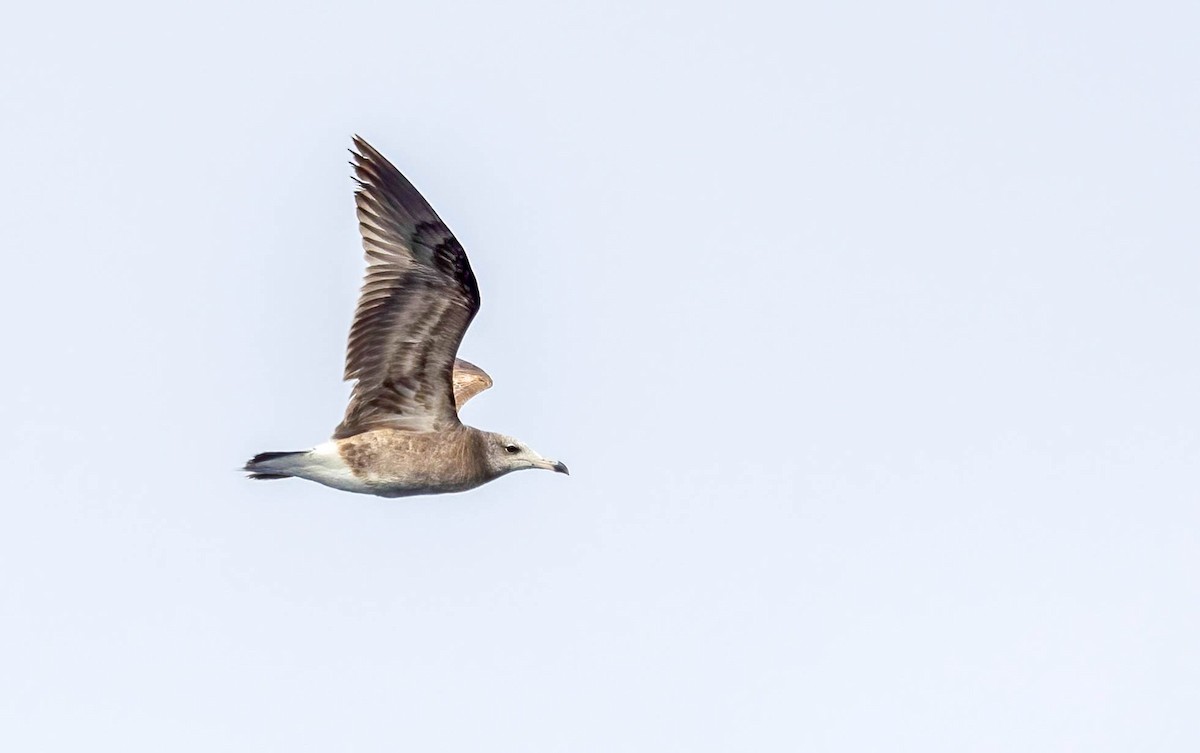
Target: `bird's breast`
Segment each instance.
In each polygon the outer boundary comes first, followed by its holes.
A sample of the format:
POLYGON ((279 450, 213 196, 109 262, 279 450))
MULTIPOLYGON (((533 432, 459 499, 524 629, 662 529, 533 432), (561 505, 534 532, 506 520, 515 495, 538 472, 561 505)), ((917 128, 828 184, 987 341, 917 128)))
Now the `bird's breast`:
POLYGON ((389 429, 379 429, 337 441, 338 453, 343 464, 356 479, 385 496, 461 491, 477 486, 491 478, 469 432, 458 430, 442 432, 412 432, 389 429))

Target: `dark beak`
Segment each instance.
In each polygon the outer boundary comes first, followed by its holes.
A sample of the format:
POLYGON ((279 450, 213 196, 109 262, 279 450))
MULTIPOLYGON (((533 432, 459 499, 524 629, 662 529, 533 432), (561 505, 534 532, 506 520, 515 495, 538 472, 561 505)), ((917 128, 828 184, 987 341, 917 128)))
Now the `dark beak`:
POLYGON ((560 461, 556 461, 553 465, 553 471, 564 474, 569 475, 569 471, 566 465, 560 461))

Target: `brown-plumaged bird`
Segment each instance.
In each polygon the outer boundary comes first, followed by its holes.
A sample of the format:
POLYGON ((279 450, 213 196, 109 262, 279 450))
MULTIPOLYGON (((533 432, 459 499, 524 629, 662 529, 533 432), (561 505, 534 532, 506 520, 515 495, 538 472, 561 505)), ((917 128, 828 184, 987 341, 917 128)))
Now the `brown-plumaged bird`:
POLYGON ((331 440, 305 451, 260 453, 243 467, 254 479, 302 478, 347 491, 390 497, 465 491, 516 470, 538 468, 567 474, 564 463, 546 459, 515 438, 466 426, 459 421, 458 410, 468 399, 493 385, 490 377, 480 368, 457 358, 457 350, 481 303, 477 283, 462 245, 410 182, 374 148, 356 135, 352 163, 358 187, 354 197, 368 267, 349 336, 344 379, 356 381, 346 413, 331 440))

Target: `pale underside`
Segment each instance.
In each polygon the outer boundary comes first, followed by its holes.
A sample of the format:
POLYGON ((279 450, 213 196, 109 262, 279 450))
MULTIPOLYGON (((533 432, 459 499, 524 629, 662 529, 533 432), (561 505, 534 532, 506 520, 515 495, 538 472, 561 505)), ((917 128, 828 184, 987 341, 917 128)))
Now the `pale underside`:
POLYGON ((458 492, 474 488, 504 473, 493 471, 486 461, 484 445, 486 434, 470 427, 462 426, 456 429, 438 432, 417 432, 388 429, 371 430, 345 439, 331 441, 284 461, 289 475, 308 479, 342 490, 391 497, 458 492))

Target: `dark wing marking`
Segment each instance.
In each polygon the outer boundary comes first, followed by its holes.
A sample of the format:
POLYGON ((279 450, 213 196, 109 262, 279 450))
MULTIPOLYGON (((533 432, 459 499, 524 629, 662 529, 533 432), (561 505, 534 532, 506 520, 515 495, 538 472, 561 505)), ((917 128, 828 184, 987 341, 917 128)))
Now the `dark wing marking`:
POLYGON ((460 410, 467 401, 476 395, 492 386, 493 382, 489 375, 477 366, 461 359, 456 359, 453 371, 452 381, 456 406, 460 410))
POLYGON ((359 187, 355 196, 361 236, 368 265, 348 341, 345 380, 357 380, 344 419, 333 436, 341 439, 373 429, 386 427, 416 431, 436 431, 458 425, 452 381, 456 352, 467 328, 479 308, 480 298, 476 280, 462 246, 409 181, 375 149, 356 135, 353 167, 359 187))

